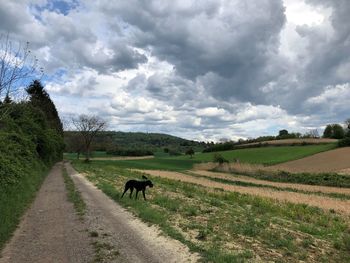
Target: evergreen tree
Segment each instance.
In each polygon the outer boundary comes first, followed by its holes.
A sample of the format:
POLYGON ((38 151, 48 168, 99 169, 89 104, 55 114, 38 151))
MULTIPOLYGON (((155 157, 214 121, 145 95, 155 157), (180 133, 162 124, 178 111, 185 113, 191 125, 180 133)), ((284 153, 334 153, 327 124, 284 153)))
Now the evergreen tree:
POLYGON ((34 106, 40 108, 46 116, 49 127, 57 131, 59 135, 63 135, 63 126, 58 114, 58 113, 54 104, 50 98, 49 94, 47 93, 39 80, 35 80, 27 87, 26 91, 30 96, 30 103, 34 106))

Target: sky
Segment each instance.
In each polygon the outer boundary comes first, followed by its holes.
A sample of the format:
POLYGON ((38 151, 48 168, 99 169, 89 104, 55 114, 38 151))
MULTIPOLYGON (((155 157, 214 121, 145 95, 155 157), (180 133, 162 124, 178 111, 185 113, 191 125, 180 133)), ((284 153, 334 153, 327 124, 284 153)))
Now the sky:
POLYGON ((315 128, 321 135, 326 124, 333 123, 343 123, 350 115, 348 104, 350 99, 350 1, 346 0, 196 0, 122 0, 118 1, 104 0, 89 1, 85 0, 20 0, 14 1, 0 0, 0 34, 10 34, 11 39, 20 43, 30 42, 30 48, 37 57, 45 73, 43 81, 62 118, 67 119, 80 114, 98 115, 108 121, 108 130, 152 132, 166 133, 194 140, 214 141, 272 135, 277 135, 279 130, 306 133, 315 128))

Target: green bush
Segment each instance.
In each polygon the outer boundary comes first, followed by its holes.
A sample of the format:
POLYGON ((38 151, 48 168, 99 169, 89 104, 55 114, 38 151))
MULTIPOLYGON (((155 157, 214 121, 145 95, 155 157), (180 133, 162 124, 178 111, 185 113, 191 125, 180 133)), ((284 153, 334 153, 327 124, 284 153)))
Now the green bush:
POLYGON ((346 137, 343 139, 338 141, 338 145, 339 147, 343 147, 350 146, 350 137, 346 137))
POLYGON ((230 162, 221 155, 219 154, 214 154, 213 159, 213 161, 220 164, 226 163, 230 162))

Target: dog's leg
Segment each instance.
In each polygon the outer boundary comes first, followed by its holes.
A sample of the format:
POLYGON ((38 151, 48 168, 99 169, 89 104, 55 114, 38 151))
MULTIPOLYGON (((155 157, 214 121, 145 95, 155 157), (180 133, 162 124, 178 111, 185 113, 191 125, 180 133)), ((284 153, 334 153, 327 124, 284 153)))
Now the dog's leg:
POLYGON ((124 191, 121 197, 122 199, 124 195, 127 191, 128 189, 126 186, 124 190, 124 191))
POLYGON ((132 198, 132 194, 134 189, 132 186, 130 189, 130 197, 129 195, 130 199, 132 198))
POLYGON ((145 192, 145 190, 142 190, 143 196, 145 201, 146 201, 145 192))
POLYGON ((137 189, 136 192, 135 200, 137 200, 138 194, 139 191, 137 189))

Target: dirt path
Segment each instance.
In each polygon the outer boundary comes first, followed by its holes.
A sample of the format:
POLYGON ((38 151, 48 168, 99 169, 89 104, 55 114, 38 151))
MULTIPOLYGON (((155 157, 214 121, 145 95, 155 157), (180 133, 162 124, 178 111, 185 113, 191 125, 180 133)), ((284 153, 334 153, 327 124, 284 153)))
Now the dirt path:
POLYGON ((203 176, 228 180, 230 181, 243 182, 258 184, 262 185, 271 186, 282 188, 288 188, 305 191, 312 192, 332 193, 336 193, 350 195, 350 188, 342 188, 322 186, 310 185, 300 184, 275 182, 257 179, 246 176, 236 175, 232 175, 223 173, 206 171, 202 170, 190 170, 188 172, 203 176))
POLYGON ((335 172, 350 168, 350 147, 343 147, 345 148, 340 148, 320 153, 304 158, 276 165, 270 167, 276 170, 281 170, 293 172, 309 172, 313 173, 322 172, 335 172))
POLYGON ((207 179, 203 178, 199 178, 177 172, 164 171, 150 170, 139 170, 140 172, 144 172, 151 175, 170 179, 175 180, 192 183, 204 186, 213 188, 217 188, 229 191, 237 192, 245 194, 249 194, 264 197, 275 199, 281 201, 285 201, 293 203, 306 204, 318 207, 327 210, 333 209, 338 212, 346 215, 350 215, 350 200, 340 200, 327 197, 284 191, 276 191, 269 188, 257 187, 246 187, 226 184, 217 182, 207 179))
POLYGON ((61 172, 62 164, 60 163, 55 165, 44 182, 29 210, 25 214, 23 219, 13 237, 3 250, 3 256, 0 260, 1 263, 19 263, 28 262, 33 263, 62 262, 89 262, 93 256, 93 252, 85 225, 80 221, 76 215, 72 204, 67 201, 67 196, 65 186, 61 172))
POLYGON ((189 252, 188 248, 178 241, 162 236, 158 228, 148 226, 142 222, 109 198, 97 188, 82 175, 77 173, 70 164, 66 164, 67 171, 73 179, 76 186, 82 194, 82 196, 86 203, 88 208, 87 220, 89 225, 89 230, 93 229, 107 237, 109 243, 113 245, 118 251, 123 260, 118 257, 116 262, 193 262, 198 261, 198 256, 189 252))
POLYGON ((148 155, 150 156, 134 156, 136 157, 128 156, 123 157, 119 156, 105 157, 96 157, 90 159, 94 160, 134 160, 151 159, 155 157, 152 155, 148 155))

